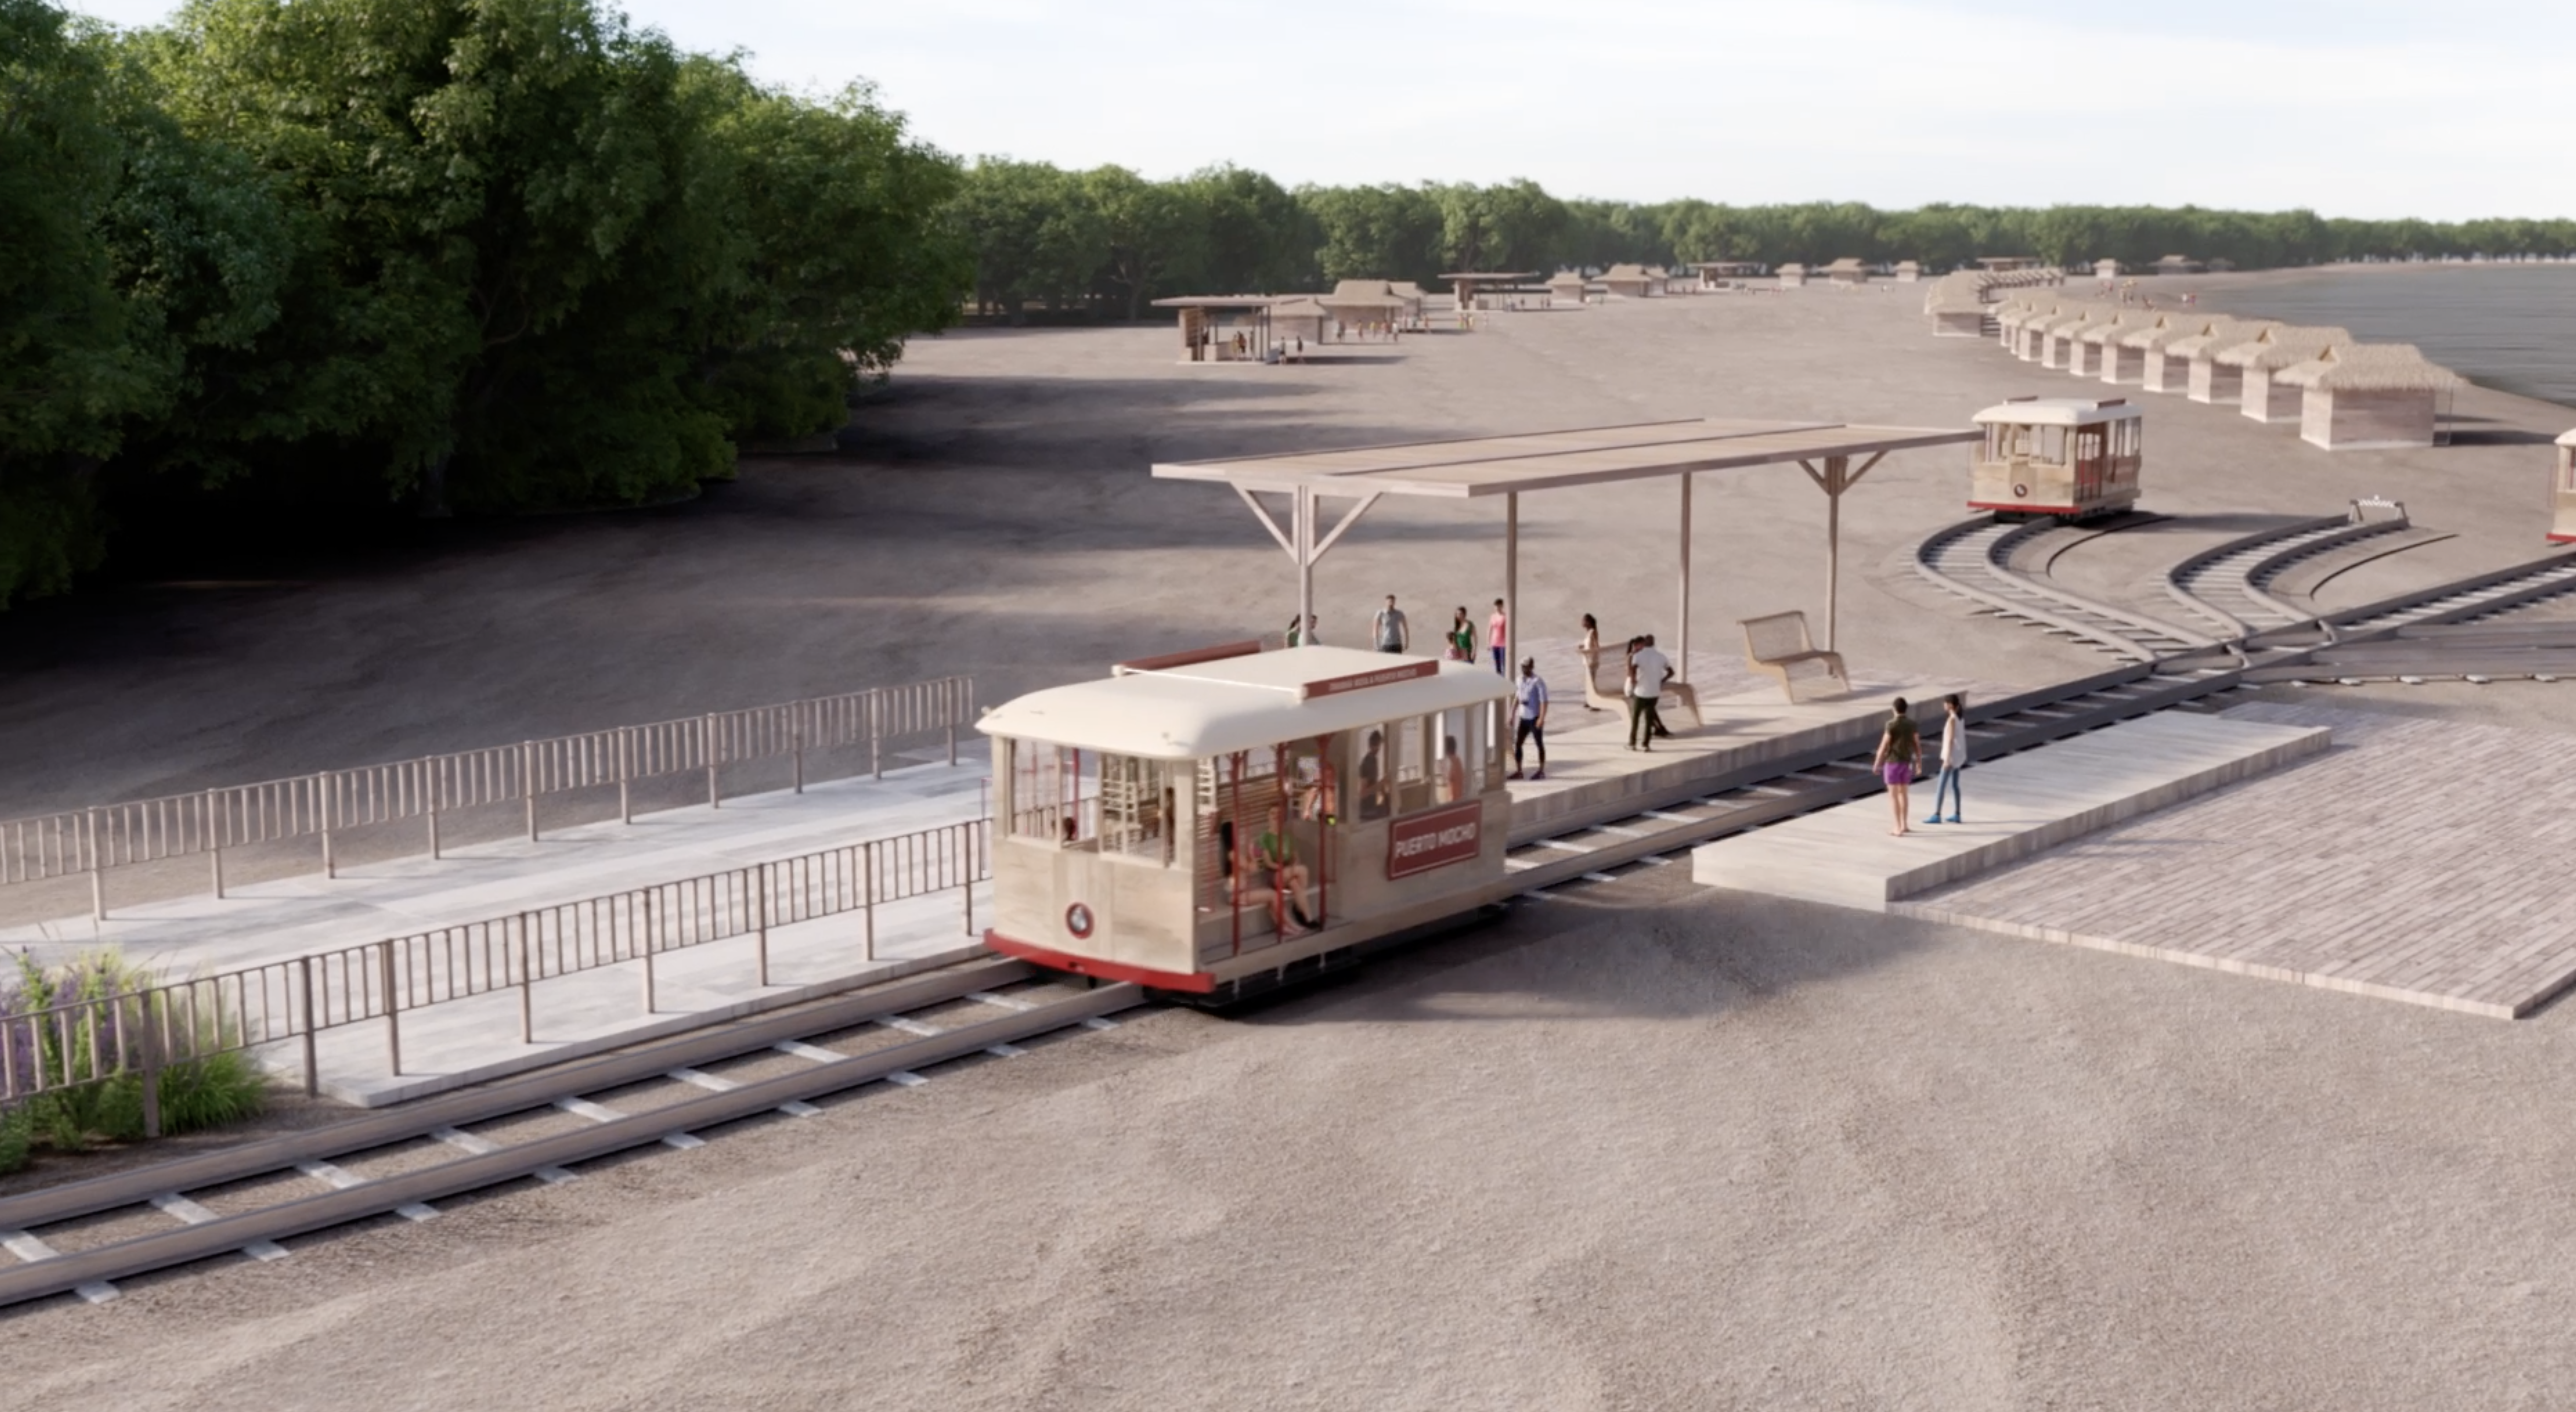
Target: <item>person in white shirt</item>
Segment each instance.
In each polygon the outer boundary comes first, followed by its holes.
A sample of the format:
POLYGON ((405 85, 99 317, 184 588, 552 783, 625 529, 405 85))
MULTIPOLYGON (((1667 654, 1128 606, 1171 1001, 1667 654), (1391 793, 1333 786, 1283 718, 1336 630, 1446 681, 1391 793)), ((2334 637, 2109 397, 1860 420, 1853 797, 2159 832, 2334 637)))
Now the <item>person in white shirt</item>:
POLYGON ((1961 695, 1952 692, 1943 699, 1947 712, 1941 735, 1941 763, 1936 781, 1934 809, 1924 822, 1928 824, 1942 824, 1941 802, 1946 792, 1950 802, 1950 812, 1946 823, 1961 824, 1961 790, 1960 773, 1969 764, 1969 746, 1964 724, 1964 701, 1961 695))
POLYGON ((1528 778, 1545 779, 1546 751, 1543 732, 1549 705, 1548 687, 1536 671, 1534 658, 1524 658, 1520 665, 1520 678, 1516 685, 1518 704, 1513 753, 1514 767, 1509 778, 1523 779, 1524 745, 1534 741, 1537 747, 1538 769, 1528 778))
POLYGON ((1674 671, 1667 659, 1641 636, 1629 658, 1627 689, 1630 712, 1628 748, 1647 752, 1655 734, 1663 732, 1657 712, 1658 698, 1674 671))

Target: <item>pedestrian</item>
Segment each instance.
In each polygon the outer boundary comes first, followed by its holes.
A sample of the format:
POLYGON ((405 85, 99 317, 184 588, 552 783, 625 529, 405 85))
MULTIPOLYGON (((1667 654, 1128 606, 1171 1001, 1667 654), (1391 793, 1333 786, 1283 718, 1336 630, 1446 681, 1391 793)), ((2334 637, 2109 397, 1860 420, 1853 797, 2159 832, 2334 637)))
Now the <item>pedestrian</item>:
POLYGON ((1409 626, 1405 614, 1398 609, 1396 595, 1388 594, 1385 599, 1385 606, 1374 618, 1374 632, 1377 650, 1388 653, 1403 653, 1409 649, 1409 626))
POLYGON ((1523 779, 1524 745, 1535 741, 1538 758, 1538 770, 1527 778, 1538 780, 1545 779, 1546 751, 1543 732, 1549 705, 1548 686, 1536 672, 1535 658, 1524 658, 1520 665, 1521 677, 1516 686, 1518 704, 1513 751, 1512 779, 1523 779))
POLYGON ((1314 615, 1308 614, 1303 617, 1302 631, 1298 619, 1293 616, 1285 635, 1285 642, 1288 647, 1297 647, 1303 645, 1322 645, 1314 627, 1316 622, 1314 615))
POLYGON ((1468 612, 1462 604, 1455 608, 1452 622, 1446 635, 1447 656, 1450 661, 1474 662, 1474 631, 1468 612))
POLYGON ((1908 815, 1910 784, 1916 776, 1920 760, 1921 746, 1918 728, 1908 715, 1908 702, 1899 696, 1892 704, 1892 714, 1885 727, 1873 763, 1889 793, 1894 821, 1890 834, 1901 837, 1910 834, 1908 815))
POLYGON ((1629 749, 1650 752, 1654 735, 1662 726, 1657 713, 1658 698, 1673 672, 1667 659, 1641 636, 1632 640, 1633 650, 1629 656, 1626 686, 1629 703, 1629 749))
POLYGON ((1924 822, 1931 824, 1942 824, 1941 805, 1945 793, 1950 801, 1949 824, 1961 823, 1960 772, 1969 764, 1969 748, 1963 720, 1964 704, 1961 694, 1951 693, 1944 697, 1946 713, 1941 735, 1941 763, 1937 777, 1934 809, 1924 822))
POLYGON ((1506 657, 1509 639, 1509 623, 1504 600, 1497 597, 1487 624, 1489 646, 1493 667, 1498 675, 1508 675, 1506 657))
POLYGON ((1464 798, 1467 791, 1467 779, 1463 759, 1459 752, 1455 735, 1444 735, 1438 803, 1454 803, 1464 798))
MULTIPOLYGON (((1654 738, 1670 738, 1671 733, 1668 727, 1662 720, 1659 711, 1652 720, 1652 734, 1654 738)), ((1641 642, 1644 647, 1651 648, 1656 647, 1656 637, 1650 633, 1642 636, 1641 642)), ((1677 668, 1671 674, 1677 676, 1677 668)))
POLYGON ((1598 672, 1601 644, 1599 628, 1594 614, 1586 613, 1580 616, 1583 632, 1577 651, 1587 675, 1587 688, 1584 704, 1586 711, 1598 712, 1602 709, 1590 703, 1589 697, 1598 685, 1598 672))

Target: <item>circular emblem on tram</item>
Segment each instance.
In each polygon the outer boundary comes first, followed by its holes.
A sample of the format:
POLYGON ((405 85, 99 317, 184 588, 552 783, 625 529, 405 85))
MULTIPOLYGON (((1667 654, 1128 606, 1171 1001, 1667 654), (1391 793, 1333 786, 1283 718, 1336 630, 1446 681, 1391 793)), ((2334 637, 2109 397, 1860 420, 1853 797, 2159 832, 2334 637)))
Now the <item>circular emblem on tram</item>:
POLYGON ((1094 918, 1091 910, 1085 903, 1075 902, 1068 907, 1065 913, 1065 923, 1069 932, 1078 939, 1088 939, 1094 928, 1094 918))
POLYGON ((2013 492, 2017 498, 2026 498, 2029 493, 2028 485, 2016 483, 2013 488, 2013 492))

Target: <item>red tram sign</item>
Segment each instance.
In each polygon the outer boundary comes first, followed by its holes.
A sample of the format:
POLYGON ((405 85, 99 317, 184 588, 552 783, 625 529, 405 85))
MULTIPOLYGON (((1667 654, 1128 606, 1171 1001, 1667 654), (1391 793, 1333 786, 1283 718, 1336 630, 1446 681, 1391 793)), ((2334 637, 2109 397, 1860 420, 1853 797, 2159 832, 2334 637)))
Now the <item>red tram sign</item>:
POLYGON ((1480 852, 1483 803, 1471 800, 1396 820, 1389 827, 1388 879, 1400 879, 1475 858, 1480 852))
POLYGON ((1439 661, 1431 659, 1407 660, 1381 669, 1303 683, 1300 689, 1300 700, 1308 700, 1393 684, 1438 675, 1439 661))

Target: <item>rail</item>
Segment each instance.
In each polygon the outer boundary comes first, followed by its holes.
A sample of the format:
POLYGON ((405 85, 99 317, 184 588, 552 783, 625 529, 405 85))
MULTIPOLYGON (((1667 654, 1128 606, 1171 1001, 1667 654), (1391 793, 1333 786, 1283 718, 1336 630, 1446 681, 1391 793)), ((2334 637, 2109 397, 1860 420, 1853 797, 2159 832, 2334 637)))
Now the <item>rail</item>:
POLYGON ((621 822, 633 822, 633 785, 639 781, 704 772, 709 807, 720 807, 724 765, 791 758, 796 792, 804 790, 808 752, 867 746, 870 772, 881 777, 887 744, 944 731, 950 763, 955 763, 958 730, 974 721, 972 680, 957 677, 332 771, 0 822, 0 886, 88 874, 94 915, 105 917, 105 874, 114 869, 199 855, 209 858, 212 895, 224 896, 224 850, 300 838, 318 838, 323 873, 335 877, 334 832, 407 820, 425 821, 426 852, 439 857, 442 813, 520 802, 529 839, 538 837, 538 801, 545 796, 616 787, 621 822))
POLYGON ((42 1094, 139 1076, 147 1135, 157 1135, 159 1076, 165 1067, 226 1052, 300 1043, 305 1092, 319 1092, 318 1036, 333 1029, 381 1022, 391 1072, 401 1073, 401 1016, 434 1005, 517 990, 523 1042, 532 1042, 538 981, 630 963, 638 964, 643 1009, 654 1009, 656 957, 697 946, 751 937, 756 981, 768 985, 770 928, 858 913, 860 960, 875 961, 878 907, 956 889, 960 892, 964 934, 974 934, 973 884, 990 878, 990 820, 977 819, 564 903, 12 1014, 0 1013, 0 1112, 42 1094))

